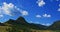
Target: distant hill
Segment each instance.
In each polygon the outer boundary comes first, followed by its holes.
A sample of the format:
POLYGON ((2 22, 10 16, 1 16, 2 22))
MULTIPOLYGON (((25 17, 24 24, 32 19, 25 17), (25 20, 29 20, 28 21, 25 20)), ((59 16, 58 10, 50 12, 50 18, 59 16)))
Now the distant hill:
MULTIPOLYGON (((45 26, 38 24, 29 23, 22 17, 20 17, 16 20, 14 20, 10 19, 4 23, 2 23, 6 26, 2 26, 6 28, 5 29, 11 32, 15 32, 21 30, 29 31, 30 30, 42 30, 46 29, 46 26, 45 26), (7 28, 8 26, 8 30, 7 28)), ((2 24, 1 23, 1 25, 2 25, 2 24)))
POLYGON ((5 26, 5 24, 4 23, 0 23, 0 26, 5 26))
POLYGON ((27 28, 32 28, 32 29, 44 29, 45 26, 39 24, 28 23, 23 17, 19 17, 17 20, 13 20, 11 19, 6 22, 4 22, 10 24, 14 26, 15 25, 19 26, 20 27, 23 28, 23 26, 27 28), (22 25, 24 25, 22 26, 22 25), (22 26, 22 27, 21 26, 22 26))
POLYGON ((31 30, 49 30, 47 29, 54 30, 55 29, 56 31, 56 29, 60 30, 60 21, 58 21, 54 22, 51 26, 47 27, 49 26, 45 26, 40 24, 28 23, 24 18, 20 16, 17 20, 14 20, 10 19, 4 23, 0 23, 0 28, 1 28, 0 30, 1 32, 4 28, 4 31, 2 32, 6 31, 11 32, 19 32, 21 30, 25 30, 23 31, 29 32, 31 30), (1 31, 1 29, 2 29, 2 30, 1 31))
POLYGON ((55 30, 60 30, 60 20, 56 21, 52 24, 52 25, 48 27, 48 29, 55 30))

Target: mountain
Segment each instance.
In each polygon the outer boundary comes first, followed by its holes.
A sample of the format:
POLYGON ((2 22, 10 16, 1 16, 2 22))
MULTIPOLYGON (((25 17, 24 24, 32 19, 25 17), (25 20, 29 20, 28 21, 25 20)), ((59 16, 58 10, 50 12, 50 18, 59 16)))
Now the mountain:
POLYGON ((52 24, 52 25, 48 27, 48 29, 55 30, 60 30, 60 20, 56 21, 52 24))
POLYGON ((43 27, 47 27, 39 24, 28 23, 24 18, 20 16, 16 21, 16 22, 20 22, 19 23, 24 25, 25 26, 29 28, 35 29, 39 29, 37 30, 42 29, 46 29, 43 27))
POLYGON ((0 23, 0 26, 6 26, 2 23, 0 23))
POLYGON ((40 24, 33 24, 33 23, 29 23, 23 17, 19 17, 17 20, 13 20, 11 19, 4 23, 8 23, 8 24, 11 24, 12 26, 16 25, 17 26, 21 27, 22 28, 25 27, 31 29, 32 28, 32 29, 45 29, 44 27, 46 26, 40 25, 40 24), (22 27, 21 27, 22 26, 22 27))
POLYGON ((24 18, 20 16, 16 21, 20 23, 22 23, 26 24, 27 23, 25 19, 24 18))
POLYGON ((30 23, 30 26, 34 29, 35 26, 35 29, 40 30, 44 30, 48 27, 40 24, 38 24, 30 23))
POLYGON ((5 29, 5 31, 8 30, 6 31, 13 32, 20 32, 18 31, 23 30, 27 32, 31 30, 42 30, 46 29, 46 26, 40 25, 42 24, 37 24, 29 23, 22 17, 21 16, 16 20, 14 20, 10 19, 4 23, 2 23, 6 25, 2 27, 1 25, 2 28, 0 29, 5 29), (3 28, 4 27, 6 28, 3 28), (8 28, 7 29, 7 27, 8 27, 8 28))
POLYGON ((10 19, 4 23, 0 23, 0 32, 8 32, 6 31, 11 32, 20 32, 20 30, 24 30, 24 32, 30 32, 30 30, 49 30, 47 29, 52 30, 60 30, 60 19, 59 21, 55 21, 51 26, 45 26, 40 24, 28 23, 24 18, 20 16, 17 20, 14 20, 10 19))

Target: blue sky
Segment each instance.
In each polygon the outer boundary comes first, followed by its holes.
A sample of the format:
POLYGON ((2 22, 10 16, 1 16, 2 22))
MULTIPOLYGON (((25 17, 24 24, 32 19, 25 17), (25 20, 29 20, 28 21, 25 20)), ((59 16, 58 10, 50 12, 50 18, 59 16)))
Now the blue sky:
POLYGON ((35 23, 45 25, 49 25, 53 23, 54 21, 59 20, 60 20, 60 0, 0 0, 0 22, 4 22, 10 19, 15 19, 15 20, 20 16, 24 17, 25 18, 27 22, 31 23, 35 23))

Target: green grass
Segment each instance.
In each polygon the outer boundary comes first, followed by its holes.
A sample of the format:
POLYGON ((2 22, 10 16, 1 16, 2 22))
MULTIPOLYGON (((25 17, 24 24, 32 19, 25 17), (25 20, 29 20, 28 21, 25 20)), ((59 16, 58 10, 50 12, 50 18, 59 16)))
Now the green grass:
POLYGON ((0 32, 8 32, 7 29, 11 27, 4 26, 0 26, 0 32))
POLYGON ((17 30, 15 31, 14 29, 12 29, 12 27, 8 27, 8 26, 0 26, 0 32, 60 32, 60 30, 34 30, 34 29, 31 29, 30 31, 27 30, 17 30), (13 30, 14 30, 14 31, 13 30))
POLYGON ((59 30, 53 30, 55 31, 51 30, 33 30, 30 32, 60 32, 59 30))

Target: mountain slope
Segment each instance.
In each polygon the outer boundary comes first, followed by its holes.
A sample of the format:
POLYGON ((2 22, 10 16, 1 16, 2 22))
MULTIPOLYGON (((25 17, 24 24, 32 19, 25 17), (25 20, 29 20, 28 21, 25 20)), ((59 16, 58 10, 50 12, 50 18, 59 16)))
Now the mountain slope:
POLYGON ((3 29, 5 29, 10 32, 20 32, 18 31, 23 30, 27 32, 31 30, 40 30, 44 29, 45 26, 38 24, 28 23, 23 17, 19 17, 17 20, 13 20, 11 19, 7 21, 4 23, 6 25, 2 27, 6 27, 3 29), (7 29, 7 27, 8 27, 8 28, 7 29))
POLYGON ((44 29, 45 26, 39 24, 28 23, 28 22, 26 22, 26 20, 23 17, 19 17, 17 20, 12 20, 11 18, 9 21, 5 22, 5 23, 11 24, 12 26, 16 25, 16 26, 19 26, 20 27, 23 28, 23 27, 30 28, 30 29, 44 29), (22 26, 22 27, 21 26, 22 26))
POLYGON ((20 30, 24 30, 24 32, 30 32, 30 30, 49 30, 47 29, 54 30, 60 30, 60 20, 55 22, 50 26, 49 27, 45 26, 44 26, 40 24, 29 23, 22 17, 20 17, 16 20, 14 20, 10 19, 4 23, 0 23, 0 32, 20 32, 20 30))
POLYGON ((44 26, 39 24, 30 23, 30 26, 34 29, 35 26, 35 29, 41 30, 45 30, 47 27, 48 26, 44 26))
POLYGON ((56 21, 49 27, 48 28, 48 29, 55 30, 60 30, 60 20, 56 21))

